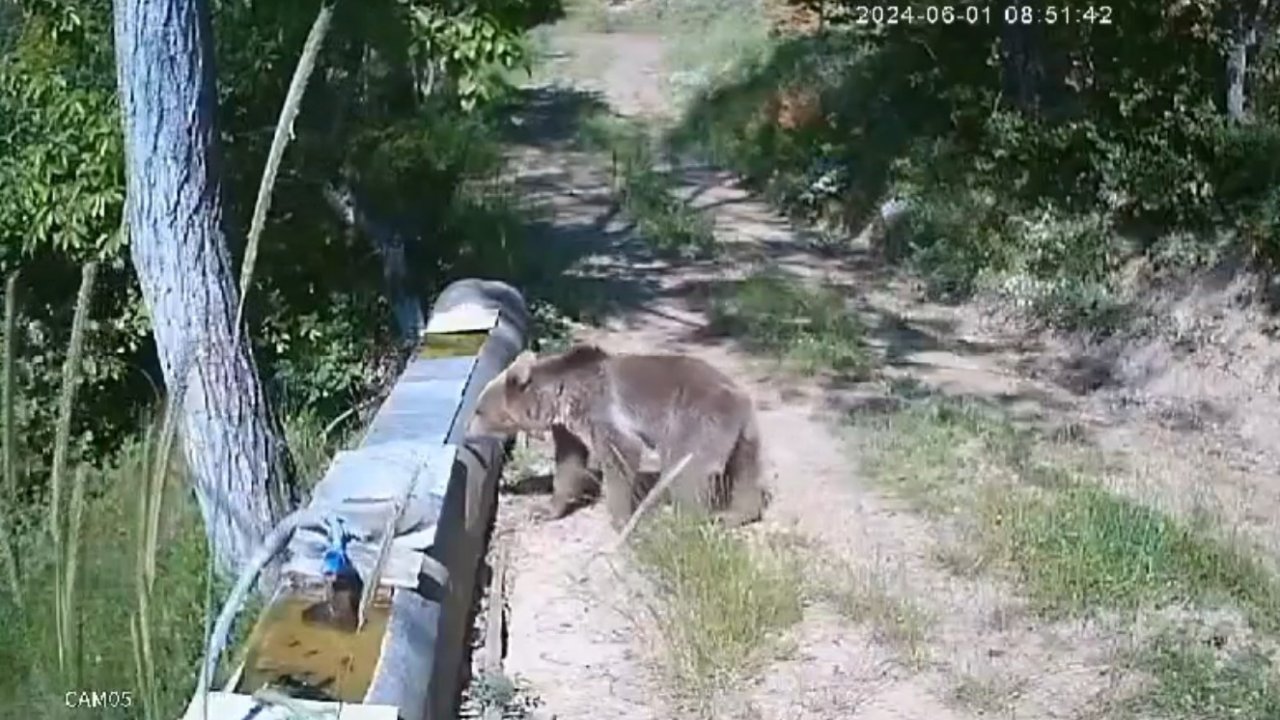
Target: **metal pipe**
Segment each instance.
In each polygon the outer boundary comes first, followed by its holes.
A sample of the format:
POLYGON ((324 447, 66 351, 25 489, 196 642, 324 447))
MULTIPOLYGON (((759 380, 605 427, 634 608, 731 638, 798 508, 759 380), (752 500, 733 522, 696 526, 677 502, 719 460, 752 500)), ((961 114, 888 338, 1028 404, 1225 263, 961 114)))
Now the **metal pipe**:
POLYGON ((203 697, 211 682, 230 635, 232 625, 261 572, 271 560, 283 550, 298 527, 319 522, 319 515, 308 507, 295 511, 281 520, 263 541, 250 561, 243 569, 228 597, 212 630, 192 703, 203 697))

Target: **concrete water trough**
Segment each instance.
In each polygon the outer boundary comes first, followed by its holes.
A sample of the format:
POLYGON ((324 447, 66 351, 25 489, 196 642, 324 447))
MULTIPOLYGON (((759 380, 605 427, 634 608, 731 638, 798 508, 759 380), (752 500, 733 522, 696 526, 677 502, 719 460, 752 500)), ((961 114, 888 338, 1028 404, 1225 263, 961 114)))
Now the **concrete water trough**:
MULTIPOLYGON (((284 521, 257 557, 261 561, 281 550, 285 559, 279 583, 253 628, 245 652, 221 691, 197 692, 183 720, 267 720, 288 715, 283 705, 267 705, 252 696, 265 686, 294 705, 353 720, 440 720, 456 717, 476 580, 493 512, 506 439, 465 435, 478 392, 527 345, 530 317, 521 294, 502 282, 468 279, 450 284, 436 299, 421 342, 356 449, 338 453, 305 508, 284 521), (352 536, 346 554, 365 588, 376 575, 373 591, 361 593, 364 621, 359 630, 305 619, 308 609, 325 602, 324 556, 331 543, 323 523, 338 519, 352 536), (389 528, 393 539, 383 547, 389 528)), ((239 610, 235 591, 214 629, 215 644, 239 610)), ((214 672, 219 653, 213 651, 202 668, 201 687, 214 672)), ((255 573, 251 567, 239 583, 250 588, 255 573)))

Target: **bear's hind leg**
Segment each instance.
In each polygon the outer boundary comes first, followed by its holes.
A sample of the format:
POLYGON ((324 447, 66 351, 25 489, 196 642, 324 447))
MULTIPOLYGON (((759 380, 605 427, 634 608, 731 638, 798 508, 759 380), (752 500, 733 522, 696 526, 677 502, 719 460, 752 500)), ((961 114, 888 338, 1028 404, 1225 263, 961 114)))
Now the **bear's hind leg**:
POLYGON ((770 500, 769 492, 763 483, 760 439, 753 419, 746 424, 735 444, 720 480, 720 487, 727 499, 727 507, 717 511, 716 518, 727 527, 735 527, 760 520, 770 500))
POLYGON ((728 507, 714 512, 713 517, 726 528, 734 528, 760 520, 768 498, 767 494, 757 482, 751 481, 743 483, 738 483, 730 490, 730 502, 728 507))

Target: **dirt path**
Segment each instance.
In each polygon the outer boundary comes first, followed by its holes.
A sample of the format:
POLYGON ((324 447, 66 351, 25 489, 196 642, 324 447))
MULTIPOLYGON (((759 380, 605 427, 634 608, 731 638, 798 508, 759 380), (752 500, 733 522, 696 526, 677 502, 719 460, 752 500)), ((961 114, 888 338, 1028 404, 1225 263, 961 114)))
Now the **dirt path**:
MULTIPOLYGON (((839 416, 877 398, 880 390, 859 388, 838 391, 789 375, 739 352, 727 340, 707 338, 700 300, 713 282, 742 276, 752 264, 772 263, 805 276, 845 286, 872 323, 871 340, 888 362, 887 377, 908 377, 951 394, 995 399, 1022 416, 1052 424, 1091 424, 1095 410, 1060 385, 1018 374, 1028 350, 1012 339, 990 335, 956 310, 920 302, 910 285, 857 258, 836 265, 809 252, 799 232, 720 173, 690 168, 684 174, 690 200, 713 216, 725 256, 713 263, 672 266, 644 259, 611 201, 608 169, 589 156, 571 149, 563 117, 596 98, 623 114, 651 116, 664 111, 661 40, 655 37, 617 33, 557 37, 559 75, 574 82, 542 88, 520 123, 524 142, 515 148, 525 192, 551 210, 545 225, 548 247, 572 247, 576 260, 565 272, 610 301, 603 321, 576 334, 615 352, 664 351, 698 355, 738 378, 757 402, 775 498, 766 519, 750 533, 786 532, 805 538, 842 567, 884 579, 923 612, 926 638, 913 658, 869 623, 856 623, 823 603, 811 603, 789 637, 792 649, 724 705, 717 718, 989 718, 978 709, 1000 707, 999 717, 1038 718, 1084 717, 1119 679, 1109 668, 1126 637, 1101 623, 1065 622, 1055 625, 1032 619, 1016 592, 991 579, 956 576, 936 560, 949 539, 940 526, 871 489, 859 478, 839 416)), ((599 563, 583 576, 590 554, 615 538, 601 506, 588 507, 554 523, 533 522, 530 515, 544 494, 508 494, 502 498, 496 538, 512 548, 507 674, 525 680, 542 703, 541 715, 562 720, 673 717, 645 630, 626 585, 599 563)))

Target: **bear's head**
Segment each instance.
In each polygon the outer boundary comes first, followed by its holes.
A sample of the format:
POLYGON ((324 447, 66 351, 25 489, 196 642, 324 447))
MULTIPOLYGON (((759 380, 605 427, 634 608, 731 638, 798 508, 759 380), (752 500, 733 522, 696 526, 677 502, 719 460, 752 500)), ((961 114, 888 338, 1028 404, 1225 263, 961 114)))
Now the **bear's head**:
POLYGON ((578 344, 565 351, 540 358, 528 350, 521 352, 512 363, 489 382, 480 393, 469 428, 471 434, 513 435, 519 432, 540 434, 550 430, 551 426, 583 415, 582 403, 597 395, 602 389, 604 363, 610 356, 603 349, 591 344, 578 344))
POLYGON ((535 353, 525 350, 505 369, 494 377, 482 390, 477 400, 469 426, 469 434, 511 435, 520 432, 537 432, 545 430, 550 424, 542 419, 546 414, 539 406, 538 394, 531 391, 534 365, 538 362, 535 353))

